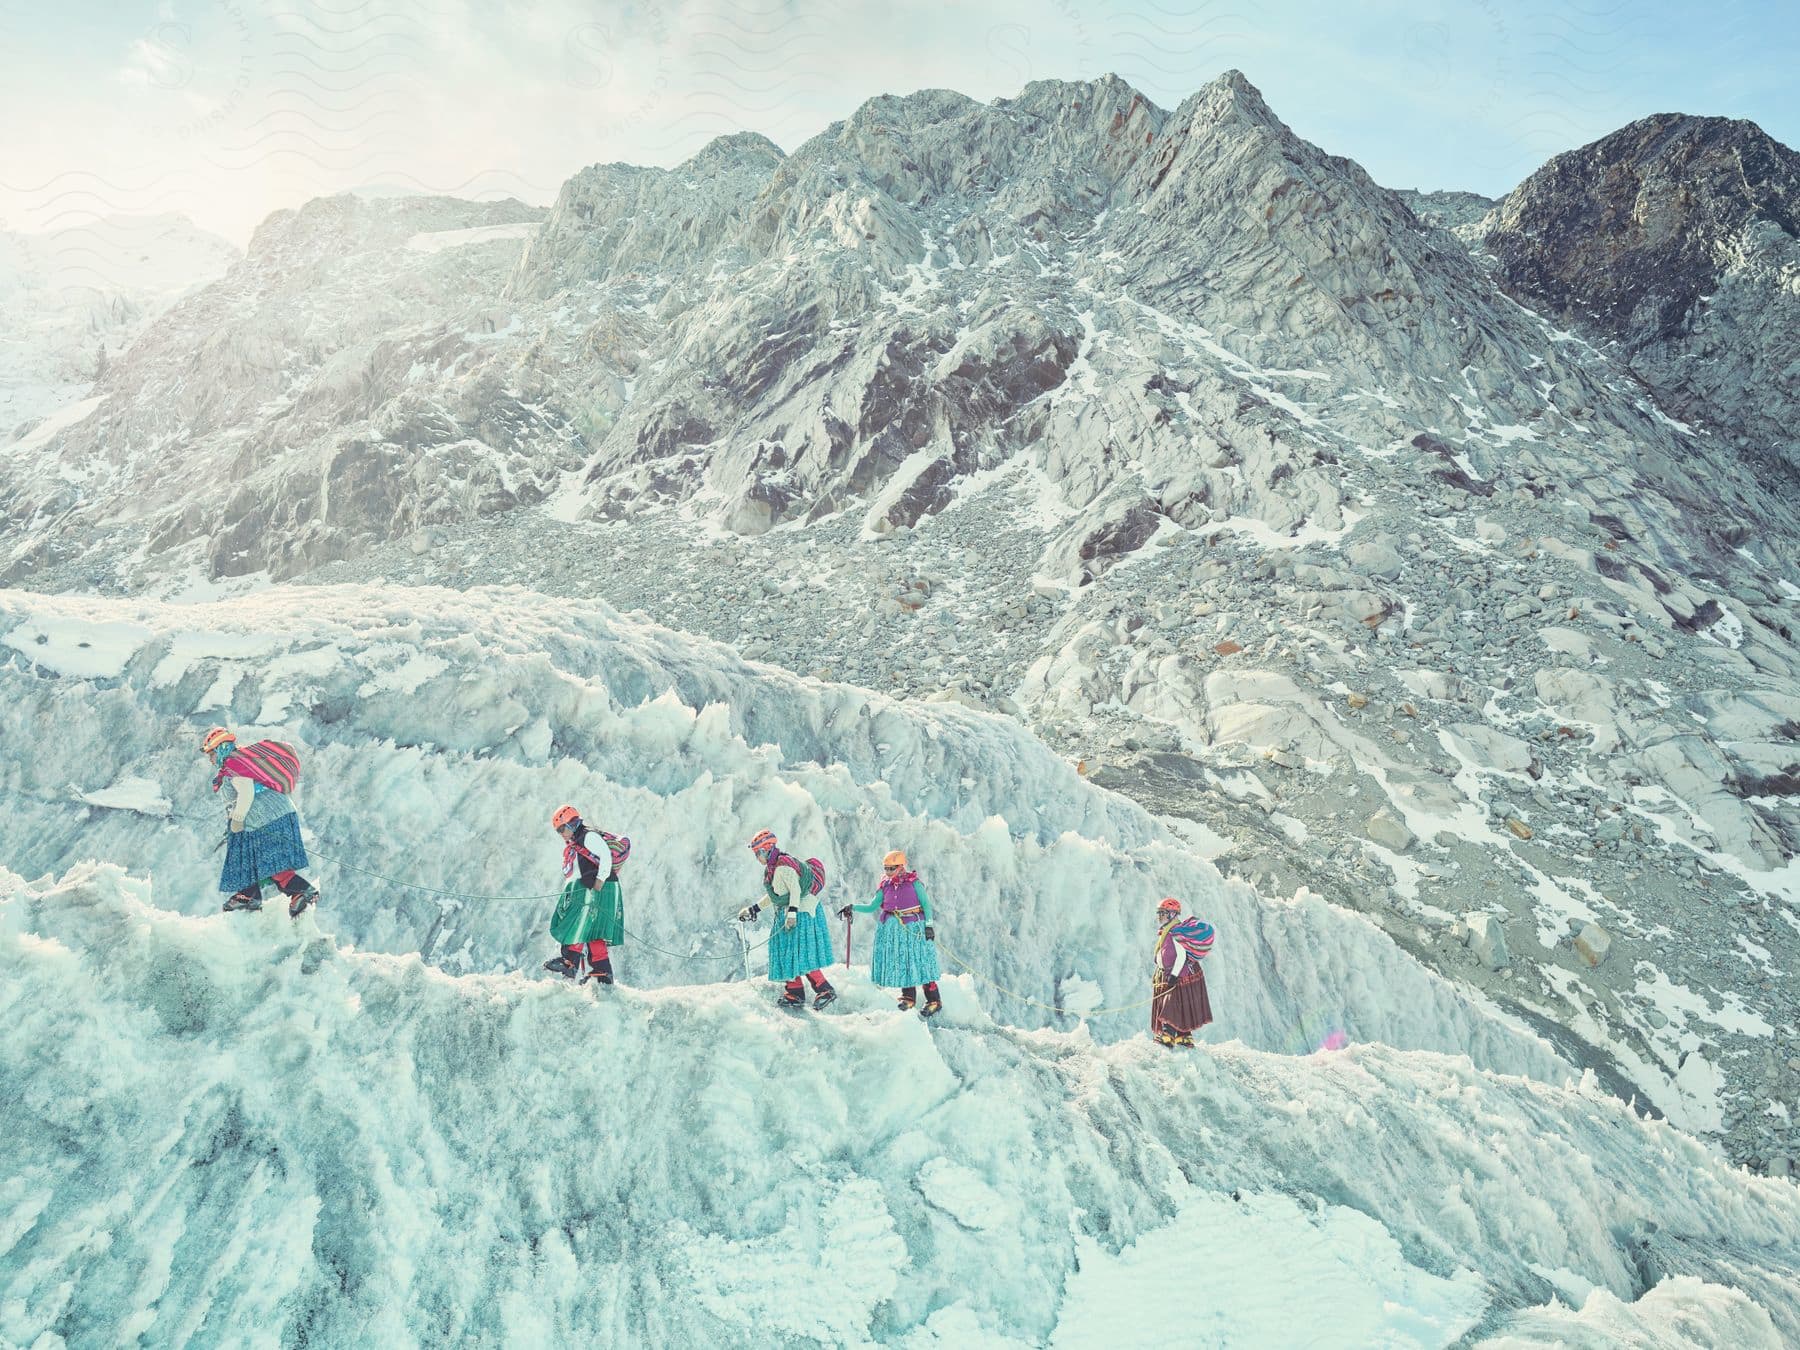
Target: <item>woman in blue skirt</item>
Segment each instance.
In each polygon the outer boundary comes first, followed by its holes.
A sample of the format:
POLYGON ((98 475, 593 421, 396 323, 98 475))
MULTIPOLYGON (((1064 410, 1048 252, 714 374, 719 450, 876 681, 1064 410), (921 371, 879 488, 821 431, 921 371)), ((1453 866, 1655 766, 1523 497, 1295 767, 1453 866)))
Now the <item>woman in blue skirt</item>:
POLYGON ((823 1008, 838 997, 822 971, 832 960, 829 929, 817 896, 824 886, 823 865, 817 858, 799 860, 782 851, 774 834, 764 828, 753 837, 749 847, 763 865, 764 899, 739 910, 740 922, 755 922, 765 905, 771 910, 771 936, 768 942, 769 979, 784 984, 778 1004, 798 1011, 807 1007, 803 979, 813 988, 813 1008, 823 1008))
POLYGON ((219 890, 229 895, 222 908, 227 912, 261 909, 264 880, 272 880, 289 899, 289 917, 296 917, 318 899, 318 891, 299 871, 309 865, 296 811, 286 791, 273 785, 276 779, 257 752, 268 741, 240 751, 235 734, 217 726, 206 733, 201 749, 217 769, 212 790, 227 790, 227 843, 219 890))
POLYGON ((905 853, 896 849, 885 856, 883 864, 884 876, 876 897, 868 904, 843 906, 838 916, 879 911, 870 979, 878 986, 901 989, 898 1007, 903 1011, 915 1008, 921 984, 926 998, 919 1015, 929 1018, 942 1010, 938 981, 941 973, 929 900, 916 872, 909 869, 905 853))

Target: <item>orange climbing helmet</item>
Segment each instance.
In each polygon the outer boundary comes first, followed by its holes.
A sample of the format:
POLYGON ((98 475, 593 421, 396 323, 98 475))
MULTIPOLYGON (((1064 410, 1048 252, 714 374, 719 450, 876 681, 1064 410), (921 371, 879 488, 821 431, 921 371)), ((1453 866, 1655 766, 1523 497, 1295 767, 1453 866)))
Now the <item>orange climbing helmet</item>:
POLYGON ((553 812, 551 819, 553 829, 560 831, 564 827, 580 820, 579 812, 571 805, 563 805, 553 812))
POLYGON ((1180 914, 1182 909, 1181 902, 1172 897, 1164 897, 1158 905, 1158 913, 1167 913, 1180 914))
POLYGON ((907 867, 907 858, 904 850, 892 850, 886 854, 883 860, 884 869, 890 867, 896 867, 903 870, 907 867))
POLYGON ((235 734, 223 727, 213 727, 207 731, 203 737, 200 747, 201 753, 210 755, 221 745, 229 742, 234 744, 236 740, 235 734))
POLYGON ((777 850, 778 842, 774 833, 766 828, 757 832, 749 842, 749 849, 760 856, 764 852, 777 850))

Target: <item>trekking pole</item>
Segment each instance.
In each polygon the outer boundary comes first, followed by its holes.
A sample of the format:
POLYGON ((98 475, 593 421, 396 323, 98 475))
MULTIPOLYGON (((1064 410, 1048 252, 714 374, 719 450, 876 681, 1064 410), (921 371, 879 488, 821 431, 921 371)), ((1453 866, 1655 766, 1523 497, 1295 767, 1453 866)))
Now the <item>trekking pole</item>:
POLYGON ((736 927, 739 938, 744 972, 744 978, 747 983, 751 979, 748 959, 749 945, 744 925, 740 923, 736 927))
POLYGON ((847 970, 851 966, 851 945, 853 926, 853 914, 847 914, 845 918, 846 928, 846 942, 844 963, 847 970))

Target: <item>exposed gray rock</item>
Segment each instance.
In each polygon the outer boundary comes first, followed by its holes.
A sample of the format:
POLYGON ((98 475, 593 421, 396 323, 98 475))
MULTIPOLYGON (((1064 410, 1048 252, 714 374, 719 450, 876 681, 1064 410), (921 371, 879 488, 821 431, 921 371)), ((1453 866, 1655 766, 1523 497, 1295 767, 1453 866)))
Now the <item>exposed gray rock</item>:
POLYGON ((1414 835, 1395 815, 1385 809, 1376 813, 1365 822, 1364 830, 1368 837, 1376 843, 1400 853, 1407 852, 1415 842, 1414 835))
MULTIPOLYGON (((1800 453, 1794 432, 1800 418, 1800 245, 1800 155, 1747 121, 1662 114, 1638 121, 1590 145, 1558 156, 1509 194, 1488 220, 1484 247, 1498 259, 1499 278, 1516 295, 1598 341, 1615 342, 1671 415, 1710 427, 1747 458, 1780 477, 1791 504, 1800 476, 1800 453)), ((1754 530, 1718 536, 1722 547, 1754 542, 1754 530)), ((1791 512, 1781 522, 1791 542, 1794 517, 1791 512)))
POLYGON ((1604 929, 1594 924, 1585 924, 1575 938, 1573 944, 1577 953, 1588 966, 1597 967, 1604 962, 1610 950, 1612 938, 1604 929))

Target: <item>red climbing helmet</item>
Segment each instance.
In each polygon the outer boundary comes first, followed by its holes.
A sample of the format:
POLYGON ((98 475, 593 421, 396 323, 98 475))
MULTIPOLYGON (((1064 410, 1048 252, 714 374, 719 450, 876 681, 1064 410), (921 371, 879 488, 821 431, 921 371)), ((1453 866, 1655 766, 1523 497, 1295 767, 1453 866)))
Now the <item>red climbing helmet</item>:
POLYGON ((1168 913, 1179 914, 1182 909, 1181 902, 1172 897, 1164 897, 1158 905, 1158 913, 1168 913))
POLYGON ((572 805, 563 805, 553 812, 551 819, 553 829, 560 831, 563 827, 579 821, 580 817, 578 812, 572 805))
POLYGON ((777 838, 769 829, 764 829, 757 832, 749 843, 749 847, 753 853, 760 855, 778 848, 777 838))
POLYGON ((207 731, 203 737, 200 748, 202 754, 211 755, 217 747, 228 742, 236 743, 236 736, 226 728, 215 726, 207 731))

